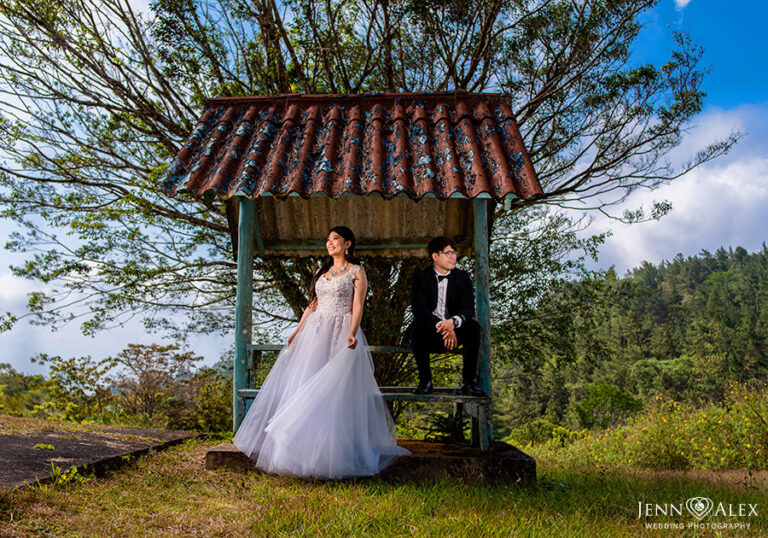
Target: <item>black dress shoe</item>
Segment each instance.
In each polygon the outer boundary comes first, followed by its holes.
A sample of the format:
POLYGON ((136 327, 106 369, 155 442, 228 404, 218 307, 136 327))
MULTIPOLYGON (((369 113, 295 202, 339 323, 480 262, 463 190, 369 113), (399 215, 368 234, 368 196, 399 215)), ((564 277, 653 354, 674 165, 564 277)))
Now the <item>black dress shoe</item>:
POLYGON ((465 383, 461 385, 460 390, 463 395, 468 395, 478 397, 487 397, 486 393, 477 385, 474 383, 465 383))
POLYGON ((415 394, 431 394, 433 391, 433 385, 431 381, 424 383, 419 383, 418 387, 412 392, 415 394))

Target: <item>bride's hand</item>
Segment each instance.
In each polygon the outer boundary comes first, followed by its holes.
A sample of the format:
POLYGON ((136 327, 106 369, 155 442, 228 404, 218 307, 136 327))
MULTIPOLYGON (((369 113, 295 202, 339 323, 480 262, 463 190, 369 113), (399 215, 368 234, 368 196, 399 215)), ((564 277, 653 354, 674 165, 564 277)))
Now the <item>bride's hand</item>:
POLYGON ((347 338, 348 347, 352 349, 355 349, 357 345, 357 340, 354 334, 349 334, 347 338))
POLYGON ((286 347, 290 346, 296 335, 296 334, 295 330, 289 337, 286 344, 286 347))

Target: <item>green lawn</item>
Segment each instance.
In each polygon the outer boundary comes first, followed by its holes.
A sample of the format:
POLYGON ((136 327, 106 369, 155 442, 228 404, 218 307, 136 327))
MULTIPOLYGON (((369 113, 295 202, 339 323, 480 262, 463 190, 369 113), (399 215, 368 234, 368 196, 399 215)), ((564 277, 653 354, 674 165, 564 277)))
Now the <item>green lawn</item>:
POLYGON ((757 506, 758 517, 721 517, 704 519, 711 522, 751 523, 750 529, 707 531, 688 529, 673 531, 675 535, 765 535, 768 531, 768 481, 764 474, 750 478, 745 472, 698 472, 694 475, 630 471, 616 468, 565 469, 556 462, 539 462, 539 486, 528 491, 510 487, 470 486, 457 482, 422 485, 389 483, 376 479, 337 483, 314 482, 256 474, 204 470, 204 452, 216 442, 193 440, 159 453, 152 453, 102 477, 53 486, 29 487, 0 494, 0 535, 102 536, 173 535, 226 536, 334 535, 353 536, 587 536, 655 536, 669 532, 645 528, 645 523, 692 523, 692 516, 638 518, 638 503, 684 503, 688 498, 700 496, 727 504, 750 503, 757 506))

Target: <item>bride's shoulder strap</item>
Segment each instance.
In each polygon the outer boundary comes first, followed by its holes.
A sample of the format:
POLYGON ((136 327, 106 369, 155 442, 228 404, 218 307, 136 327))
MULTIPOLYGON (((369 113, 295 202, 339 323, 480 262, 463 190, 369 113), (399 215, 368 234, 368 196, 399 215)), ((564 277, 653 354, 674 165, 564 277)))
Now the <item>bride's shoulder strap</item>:
POLYGON ((349 271, 353 276, 353 278, 358 278, 362 272, 363 276, 365 274, 361 265, 353 265, 349 270, 349 271))

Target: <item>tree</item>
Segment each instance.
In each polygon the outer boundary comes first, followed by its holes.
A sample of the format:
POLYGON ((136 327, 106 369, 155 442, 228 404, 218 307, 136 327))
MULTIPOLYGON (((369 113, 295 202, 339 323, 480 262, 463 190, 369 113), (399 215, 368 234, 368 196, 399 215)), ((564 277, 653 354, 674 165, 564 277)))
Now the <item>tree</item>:
POLYGON ((219 433, 231 430, 232 380, 216 370, 209 368, 193 370, 193 365, 202 358, 188 351, 181 352, 178 345, 130 344, 116 356, 95 360, 89 356, 66 358, 41 354, 32 361, 49 366, 50 377, 47 381, 43 376, 25 376, 16 372, 6 364, 0 364, 0 410, 7 413, 43 416, 55 416, 68 420, 143 425, 219 433))
POLYGON ((589 396, 574 406, 582 427, 590 429, 604 429, 618 425, 643 408, 642 401, 630 394, 624 392, 614 385, 607 384, 591 385, 588 390, 589 396))
POLYGON ((51 383, 40 375, 26 375, 16 371, 9 363, 0 363, 0 413, 19 416, 29 415, 35 409, 50 401, 50 395, 51 383))
POLYGON ((569 410, 571 395, 593 383, 591 374, 599 360, 610 353, 600 333, 606 321, 605 309, 626 307, 635 293, 634 285, 619 280, 614 271, 592 271, 587 268, 588 261, 596 259, 599 248, 609 234, 581 237, 585 224, 545 207, 538 207, 502 216, 496 222, 497 233, 491 247, 491 309, 498 316, 492 328, 495 409, 498 428, 503 435, 511 428, 540 417, 555 423, 564 424, 569 410), (583 376, 577 379, 568 376, 576 370, 583 376))
POLYGON ((115 357, 106 359, 109 369, 118 368, 118 372, 110 376, 111 385, 117 393, 117 399, 126 413, 133 416, 145 415, 150 421, 158 415, 166 413, 171 406, 174 395, 180 394, 179 386, 183 384, 184 380, 193 376, 191 369, 194 363, 202 359, 191 352, 178 353, 179 347, 175 345, 152 345, 130 344, 115 357))
MULTIPOLYGON (((55 326, 79 318, 87 334, 140 315, 149 330, 168 330, 174 337, 232 330, 235 271, 228 235, 227 202, 167 198, 158 191, 157 181, 193 126, 203 99, 209 96, 305 92, 428 91, 462 89, 507 93, 546 194, 538 203, 604 210, 638 188, 653 187, 729 150, 737 135, 713 143, 675 170, 664 157, 679 142, 703 103, 700 51, 683 35, 664 66, 630 65, 630 50, 640 29, 639 16, 657 3, 653 0, 535 1, 504 0, 292 1, 279 4, 271 0, 155 0, 149 13, 137 13, 127 0, 0 0, 0 112, 1 151, 8 159, 0 168, 0 203, 3 217, 17 221, 24 231, 13 236, 6 248, 31 254, 27 263, 13 269, 16 275, 48 283, 49 290, 30 294, 29 307, 34 322, 55 326)), ((307 302, 304 291, 317 261, 304 259, 255 263, 256 327, 276 327, 295 318, 307 302)), ((364 327, 373 341, 384 343, 397 341, 397 323, 407 306, 407 282, 413 262, 374 259, 367 262, 368 273, 375 273, 364 327)), ((380 381, 399 382, 411 367, 401 360, 395 369, 377 363, 380 381)), ((19 316, 6 312, 1 327, 11 328, 19 316)), ((524 211, 526 202, 517 202, 499 212, 524 211)), ((670 209, 662 203, 651 212, 654 217, 670 209)), ((633 221, 645 216, 637 212, 625 216, 633 221)))
POLYGON ((82 421, 104 411, 113 398, 106 375, 110 367, 103 361, 97 361, 88 356, 64 358, 60 356, 50 356, 46 354, 41 354, 31 359, 33 363, 46 364, 49 368, 49 392, 51 400, 44 409, 40 410, 43 415, 51 414, 65 420, 82 421))
MULTIPOLYGON (((501 393, 495 404, 498 430, 510 429, 540 417, 559 425, 586 426, 584 402, 591 398, 594 387, 610 385, 625 393, 636 394, 647 403, 658 396, 678 401, 711 402, 727 398, 731 383, 754 383, 764 379, 768 370, 766 310, 762 308, 768 288, 768 248, 751 254, 740 248, 718 250, 714 256, 707 252, 685 259, 680 254, 671 261, 655 265, 645 262, 619 280, 613 272, 594 273, 561 282, 546 272, 544 263, 527 263, 524 267, 541 267, 547 279, 542 287, 550 291, 529 311, 518 311, 517 321, 495 327, 495 354, 509 353, 511 360, 498 362, 495 389, 501 393)), ((514 253, 508 258, 522 262, 524 257, 514 253)))

